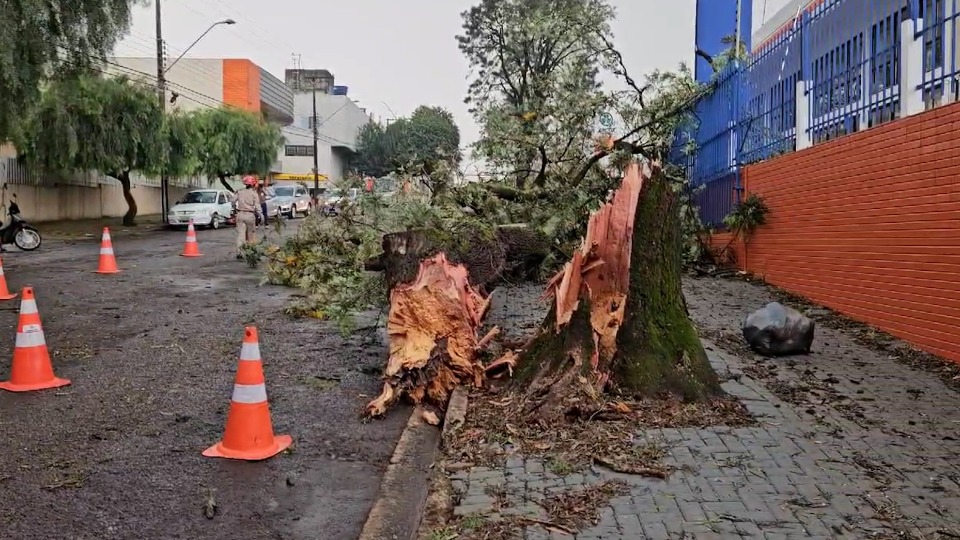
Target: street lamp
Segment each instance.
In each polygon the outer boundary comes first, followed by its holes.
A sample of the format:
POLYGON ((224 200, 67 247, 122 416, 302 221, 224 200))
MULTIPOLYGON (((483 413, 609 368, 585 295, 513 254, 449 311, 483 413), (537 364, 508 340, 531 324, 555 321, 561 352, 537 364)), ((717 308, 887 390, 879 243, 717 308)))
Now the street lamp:
MULTIPOLYGON (((215 27, 221 25, 232 25, 237 23, 232 19, 226 19, 213 23, 168 66, 164 67, 164 50, 162 34, 161 0, 155 0, 156 22, 157 60, 157 82, 158 94, 161 110, 166 111, 166 73, 190 50, 215 27)), ((169 203, 169 179, 163 170, 161 176, 161 203, 162 219, 164 224, 168 223, 169 203)))
POLYGON ((236 24, 236 21, 228 18, 214 23, 208 28, 175 59, 170 65, 165 68, 164 73, 166 73, 181 59, 204 37, 215 27, 221 25, 232 25, 236 24))

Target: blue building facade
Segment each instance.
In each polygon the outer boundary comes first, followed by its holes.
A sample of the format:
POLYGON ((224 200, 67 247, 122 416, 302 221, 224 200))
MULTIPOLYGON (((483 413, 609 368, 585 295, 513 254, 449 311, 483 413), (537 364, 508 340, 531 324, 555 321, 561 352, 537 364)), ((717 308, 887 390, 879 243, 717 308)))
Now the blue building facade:
MULTIPOLYGON (((692 185, 697 188, 698 203, 705 223, 718 226, 737 202, 743 166, 801 149, 958 100, 957 62, 958 0, 813 0, 788 6, 796 11, 754 43, 749 58, 703 80, 713 90, 697 104, 693 124, 679 137, 693 139, 696 150, 685 158, 692 185)), ((699 0, 697 37, 701 36, 700 13, 716 9, 715 0, 699 0)), ((705 38, 719 34, 721 30, 703 30, 705 38)))
MULTIPOLYGON (((737 14, 737 0, 698 0, 696 7, 695 38, 695 46, 709 55, 714 57, 729 46, 723 43, 724 38, 735 34, 737 14)), ((741 0, 741 39, 749 49, 751 45, 752 11, 752 0, 741 0)), ((693 71, 697 82, 708 83, 713 76, 713 69, 703 57, 697 55, 693 71)))

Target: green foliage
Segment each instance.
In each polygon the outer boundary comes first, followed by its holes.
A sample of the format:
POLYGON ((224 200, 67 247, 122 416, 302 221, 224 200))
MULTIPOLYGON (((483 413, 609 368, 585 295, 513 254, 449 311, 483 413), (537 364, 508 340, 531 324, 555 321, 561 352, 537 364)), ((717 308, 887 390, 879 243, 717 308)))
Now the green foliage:
POLYGON ((166 173, 175 177, 189 177, 197 174, 202 170, 199 150, 202 146, 203 137, 192 115, 177 112, 165 116, 167 135, 167 140, 169 147, 168 158, 166 164, 166 173))
POLYGON ((357 141, 358 151, 352 162, 352 168, 362 174, 377 177, 386 176, 393 171, 393 142, 386 137, 386 129, 382 124, 371 121, 360 129, 357 141))
POLYGON ((756 228, 766 223, 766 217, 769 212, 769 209, 761 196, 751 193, 744 200, 737 204, 733 211, 724 218, 724 224, 736 235, 746 237, 753 233, 756 228))
POLYGON ((130 175, 134 170, 146 174, 155 174, 165 166, 170 155, 167 126, 156 96, 151 90, 122 78, 107 78, 85 75, 79 77, 55 81, 45 90, 41 99, 26 122, 17 140, 17 146, 31 165, 50 172, 64 173, 97 170, 120 181, 129 208, 123 223, 132 226, 138 209, 131 193, 130 175))
POLYGON ((679 220, 681 231, 681 238, 682 260, 684 267, 690 267, 703 261, 709 254, 709 239, 711 232, 704 226, 698 209, 694 201, 694 196, 705 186, 691 187, 684 182, 678 194, 679 220))
POLYGON ((458 165, 461 159, 460 144, 460 133, 451 113, 440 107, 419 106, 409 119, 401 119, 387 127, 387 133, 394 131, 395 151, 394 161, 402 167, 409 174, 430 176, 446 164, 458 165))
POLYGON ((400 118, 385 127, 380 124, 373 122, 363 127, 358 137, 358 155, 354 162, 354 167, 359 173, 378 177, 400 172, 418 176, 431 176, 442 169, 448 169, 460 163, 460 133, 451 113, 442 108, 421 106, 408 118, 400 118))
POLYGON ((558 165, 569 177, 588 145, 598 114, 611 107, 610 96, 601 91, 597 78, 600 68, 612 66, 614 57, 607 43, 612 39, 610 24, 615 10, 604 0, 483 0, 463 14, 463 33, 456 38, 474 73, 466 100, 481 129, 481 137, 474 151, 518 188, 524 188, 532 181, 541 187, 546 185, 548 176, 558 165))
POLYGON ((47 0, 42 2, 33 0, 2 0, 0 4, 0 109, 0 141, 20 137, 16 133, 30 111, 39 102, 41 85, 52 76, 57 78, 74 73, 111 51, 116 41, 129 28, 131 7, 142 2, 138 0, 47 0))
POLYGON ((720 42, 728 47, 712 58, 711 66, 714 72, 714 77, 720 74, 734 61, 743 61, 747 59, 749 55, 749 51, 742 39, 738 44, 734 33, 723 37, 720 42))
POLYGON ((247 174, 266 175, 277 158, 277 152, 283 144, 283 138, 278 127, 267 122, 255 114, 233 108, 224 107, 217 109, 207 109, 195 112, 190 115, 192 121, 197 132, 195 140, 199 142, 197 153, 201 173, 212 179, 219 179, 226 188, 232 190, 225 180, 233 176, 247 174))
MULTIPOLYGON (((393 230, 403 230, 404 224, 417 219, 420 213, 413 202, 403 195, 399 195, 389 202, 377 194, 363 193, 354 204, 341 207, 338 216, 313 215, 303 221, 296 235, 274 250, 267 253, 267 280, 272 283, 300 288, 305 294, 288 309, 290 314, 333 320, 346 333, 354 326, 354 314, 369 308, 382 306, 387 302, 381 274, 366 271, 363 263, 380 252, 381 233, 393 230)), ((346 182, 337 187, 348 190, 354 183, 346 182)))
POLYGON ((689 117, 696 98, 705 92, 683 64, 676 72, 652 72, 639 83, 630 76, 620 53, 614 48, 611 27, 614 11, 605 0, 564 0, 556 3, 537 0, 484 0, 463 14, 463 31, 458 43, 474 71, 467 100, 482 132, 474 150, 495 172, 496 179, 485 186, 493 197, 480 197, 472 187, 457 195, 459 201, 479 215, 494 216, 499 222, 528 223, 556 240, 554 262, 566 259, 584 232, 589 212, 597 207, 621 181, 624 168, 639 155, 662 159, 671 145, 678 125, 689 117), (606 144, 597 144, 598 119, 608 114, 616 120, 606 144), (599 84, 599 74, 605 71, 621 79, 627 88, 613 90, 599 84))
POLYGON ((30 117, 18 146, 31 163, 49 171, 66 172, 96 170, 117 178, 123 173, 135 170, 150 173, 158 171, 165 163, 167 152, 167 144, 164 138, 163 114, 155 94, 148 89, 122 78, 102 78, 93 75, 53 82, 46 90, 34 114, 30 117))

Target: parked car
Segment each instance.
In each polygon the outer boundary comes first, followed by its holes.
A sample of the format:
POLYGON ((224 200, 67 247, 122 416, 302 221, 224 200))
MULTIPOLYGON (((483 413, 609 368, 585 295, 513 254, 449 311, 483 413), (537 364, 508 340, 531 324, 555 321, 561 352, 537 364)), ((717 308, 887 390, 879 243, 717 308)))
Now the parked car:
POLYGON ((325 215, 337 215, 340 207, 351 204, 360 196, 360 188, 351 188, 345 191, 339 188, 335 188, 328 191, 326 201, 325 200, 323 211, 325 215))
POLYGON ((277 194, 272 186, 265 187, 266 203, 267 208, 266 211, 268 218, 276 218, 280 216, 281 212, 280 205, 281 207, 281 201, 277 194))
POLYGON ((195 226, 216 229, 229 222, 233 211, 230 194, 226 190, 210 189, 190 191, 171 208, 168 213, 169 226, 187 226, 191 218, 195 226))
POLYGON ((303 186, 297 185, 277 185, 272 188, 276 195, 278 210, 280 214, 292 219, 301 214, 305 217, 310 215, 312 211, 312 202, 307 190, 303 186))

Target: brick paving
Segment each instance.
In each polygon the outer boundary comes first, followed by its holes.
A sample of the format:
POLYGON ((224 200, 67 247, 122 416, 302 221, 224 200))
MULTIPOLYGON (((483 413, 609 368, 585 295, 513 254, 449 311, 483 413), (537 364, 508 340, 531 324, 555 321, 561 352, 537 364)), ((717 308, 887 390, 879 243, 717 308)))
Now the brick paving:
MULTIPOLYGON (((730 353, 705 340, 711 363, 727 380, 723 388, 741 399, 760 422, 749 428, 666 429, 638 431, 637 442, 654 442, 670 450, 665 462, 678 468, 667 480, 636 477, 599 469, 563 476, 551 473, 541 460, 510 456, 503 469, 472 468, 451 477, 459 498, 455 514, 491 516, 495 493, 509 501, 500 511, 544 517, 537 502, 553 491, 576 489, 608 479, 619 479, 629 484, 629 494, 613 498, 596 526, 577 534, 576 539, 877 538, 960 538, 960 396, 931 374, 907 368, 860 345, 842 332, 819 327, 811 356, 775 360, 730 353)), ((691 315, 706 335, 738 335, 741 322, 750 311, 773 299, 763 288, 736 280, 698 279, 684 282, 691 315)), ((505 310, 533 317, 539 307, 517 291, 495 296, 507 300, 493 310, 505 310)), ((572 537, 532 526, 525 531, 528 540, 572 537)))

